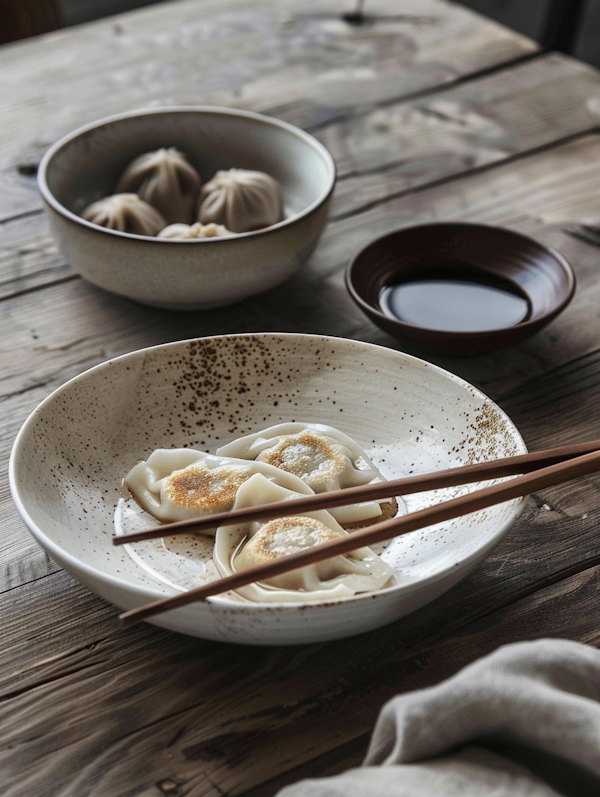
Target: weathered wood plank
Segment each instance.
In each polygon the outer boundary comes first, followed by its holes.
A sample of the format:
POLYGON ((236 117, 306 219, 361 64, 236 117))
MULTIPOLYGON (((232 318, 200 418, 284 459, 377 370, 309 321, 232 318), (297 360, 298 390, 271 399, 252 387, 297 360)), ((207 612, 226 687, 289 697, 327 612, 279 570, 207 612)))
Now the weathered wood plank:
MULTIPOLYGON (((597 300, 594 284, 599 250, 561 230, 583 214, 592 218, 600 213, 597 189, 599 144, 594 136, 521 161, 455 182, 452 196, 444 186, 394 202, 395 213, 387 205, 332 225, 310 266, 295 280, 269 293, 216 313, 177 314, 151 310, 112 296, 78 280, 6 302, 0 323, 2 367, 1 393, 5 400, 6 439, 3 448, 5 454, 21 423, 43 396, 82 370, 125 351, 174 339, 227 332, 270 330, 342 334, 398 347, 396 342, 372 326, 352 304, 343 287, 340 268, 356 248, 372 236, 398 225, 398 221, 424 221, 437 217, 457 217, 456 196, 460 196, 460 217, 511 223, 544 237, 570 257, 578 273, 580 290, 571 307, 544 332, 519 347, 467 361, 453 359, 437 360, 483 387, 498 400, 511 388, 598 348, 600 330, 590 309, 597 300), (70 320, 68 325, 55 323, 57 307, 70 320), (583 327, 577 319, 585 312, 589 320, 583 327), (540 224, 540 214, 549 216, 550 225, 540 224)), ((23 543, 20 533, 14 541, 11 532, 3 539, 11 551, 23 543)), ((575 407, 569 415, 574 440, 577 428, 575 407)), ((535 415, 530 426, 535 431, 535 415)))
MULTIPOLYGON (((430 677, 438 678, 436 645, 442 631, 453 639, 451 655, 444 651, 444 666, 464 664, 460 639, 470 638, 469 622, 480 620, 485 644, 510 638, 519 625, 515 619, 497 636, 498 627, 490 612, 505 609, 524 590, 534 591, 568 564, 583 563, 583 553, 595 549, 598 509, 598 479, 591 479, 552 491, 532 504, 511 535, 477 571, 448 595, 401 622, 356 640, 292 650, 243 649, 192 640, 144 626, 128 631, 117 629, 115 611, 60 572, 29 587, 13 589, 1 598, 5 667, 0 676, 0 719, 7 735, 5 754, 0 749, 0 767, 19 796, 30 781, 16 776, 28 772, 34 784, 37 772, 50 773, 52 788, 74 783, 81 794, 124 793, 130 783, 149 785, 168 781, 185 783, 191 794, 216 794, 219 788, 232 794, 330 748, 369 729, 377 706, 396 690, 430 683, 416 680, 424 663, 430 677), (94 710, 96 733, 83 733, 90 705, 94 710), (23 617, 27 617, 31 634, 23 634, 23 617), (265 748, 273 768, 264 768, 265 748), (159 700, 166 692, 170 696, 167 706, 159 700)), ((553 625, 536 624, 535 634, 559 634, 555 606, 550 615, 553 625)), ((310 766, 308 772, 319 774, 324 771, 310 766)), ((577 618, 595 615, 585 610, 577 618)), ((568 632, 578 639, 576 626, 568 632)), ((578 423, 587 424, 587 412, 578 423)))
MULTIPOLYGON (((600 138, 595 134, 554 147, 558 139, 594 129, 599 114, 598 75, 567 60, 550 56, 472 81, 462 80, 534 53, 536 45, 440 0, 372 0, 368 23, 353 27, 339 19, 340 3, 263 0, 187 0, 51 36, 33 46, 17 45, 1 50, 0 204, 0 234, 0 292, 6 295, 0 316, 0 401, 3 411, 2 463, 23 420, 46 394, 72 376, 109 357, 155 343, 206 334, 268 330, 344 335, 401 347, 370 324, 352 304, 343 286, 343 267, 355 249, 380 232, 402 225, 439 218, 465 218, 507 224, 547 239, 574 261, 581 288, 573 304, 548 330, 522 346, 484 358, 440 361, 486 389, 515 418, 529 443, 541 446, 586 435, 600 413, 598 291, 596 276, 600 249, 586 222, 600 225, 600 138), (215 102, 266 111, 313 129, 331 147, 341 168, 335 218, 310 264, 288 284, 220 312, 177 314, 141 307, 75 279, 54 248, 41 215, 16 217, 40 207, 32 175, 42 150, 59 135, 98 116, 128 108, 181 102, 215 102), (518 159, 513 156, 541 146, 549 149, 518 159), (437 93, 402 102, 414 92, 437 93), (495 162, 486 172, 464 174, 495 162)), ((448 595, 402 621, 356 640, 286 649, 240 648, 183 637, 148 626, 121 630, 114 609, 56 568, 27 533, 11 506, 4 469, 0 473, 0 609, 3 619, 3 666, 0 670, 0 774, 8 797, 79 797, 240 794, 256 786, 255 797, 304 774, 322 774, 358 760, 380 704, 397 691, 431 684, 504 641, 554 634, 600 644, 597 627, 599 478, 584 479, 534 496, 514 530, 482 565, 448 595)))
MULTIPOLYGON (((32 781, 39 797, 69 791, 83 795, 116 794, 152 794, 157 785, 168 781, 181 785, 183 793, 198 795, 238 794, 277 775, 302 763, 368 733, 381 704, 395 693, 433 684, 507 641, 548 636, 564 637, 600 646, 595 614, 600 571, 599 567, 577 574, 450 633, 437 618, 434 633, 411 647, 404 632, 420 618, 416 615, 383 631, 345 642, 288 649, 238 648, 193 640, 154 630, 122 631, 100 640, 84 633, 75 644, 69 640, 61 652, 47 641, 53 630, 53 613, 61 610, 61 584, 54 583, 46 594, 49 611, 46 624, 36 629, 36 640, 53 653, 39 664, 46 669, 46 677, 33 688, 19 688, 7 694, 0 707, 4 742, 0 760, 6 790, 13 797, 25 797, 32 781), (40 771, 45 772, 44 784, 38 784, 40 771)), ((6 606, 9 630, 32 599, 6 606)), ((98 622, 94 613, 90 617, 92 628, 98 622)))
MULTIPOLYGON (((549 55, 414 102, 396 103, 342 122, 327 126, 317 134, 335 157, 339 175, 332 210, 333 219, 355 214, 366 207, 433 181, 499 161, 558 140, 594 129, 600 120, 600 73, 562 56, 549 55)), ((45 216, 31 213, 0 224, 0 299, 60 279, 73 272, 61 258, 51 238, 45 216)), ((40 206, 41 199, 36 195, 29 198, 30 207, 40 206)))
MULTIPOLYGON (((365 636, 389 638, 403 650, 418 648, 441 633, 448 634, 511 604, 523 597, 577 572, 583 572, 600 557, 595 544, 599 510, 590 506, 598 507, 599 478, 589 478, 532 497, 524 514, 509 535, 472 574, 445 596, 394 625, 365 636), (397 639, 398 628, 402 629, 401 640, 397 639)), ((34 589, 17 585, 0 596, 6 617, 4 625, 4 660, 8 666, 0 675, 0 696, 32 687, 53 677, 58 665, 50 655, 53 650, 59 658, 106 637, 117 648, 121 639, 135 640, 143 647, 145 640, 169 633, 147 626, 139 626, 132 632, 120 629, 116 619, 117 610, 82 587, 61 570, 39 579, 34 589), (30 650, 28 639, 23 639, 20 618, 27 614, 37 637, 35 652, 30 650), (68 606, 81 606, 82 613, 74 616, 68 606), (54 638, 57 621, 61 628, 60 639, 54 638)), ((218 649, 244 651, 249 649, 190 640, 170 633, 171 641, 218 649)), ((351 651, 355 644, 352 639, 334 643, 351 651)))
POLYGON ((347 115, 349 111, 433 88, 535 52, 538 46, 528 39, 442 0, 374 0, 369 5, 369 17, 364 25, 351 25, 343 20, 343 4, 330 0, 309 4, 295 0, 260 0, 182 0, 53 34, 31 43, 20 43, 0 49, 0 66, 3 76, 0 104, 3 125, 0 131, 0 218, 38 206, 29 175, 48 146, 61 136, 87 122, 129 109, 160 105, 213 103, 262 110, 306 127, 347 115))
MULTIPOLYGON (((6 711, 27 730, 26 740, 8 728, 16 769, 56 764, 68 771, 83 793, 95 794, 91 788, 124 789, 128 781, 147 784, 148 737, 160 781, 176 778, 201 794, 213 794, 211 783, 234 792, 277 771, 266 771, 255 757, 267 747, 276 767, 297 764, 270 725, 285 722, 285 736, 302 757, 312 758, 321 749, 344 741, 346 730, 369 727, 372 720, 366 708, 380 702, 418 672, 424 648, 434 647, 440 633, 463 636, 466 625, 508 605, 524 590, 535 590, 567 564, 584 565, 584 552, 594 551, 598 518, 598 486, 596 478, 558 489, 536 501, 503 545, 476 572, 449 595, 402 622, 364 637, 358 646, 354 640, 325 646, 324 672, 314 665, 323 651, 311 649, 269 652, 203 643, 146 627, 123 633, 115 627, 115 612, 61 573, 41 581, 34 589, 13 590, 2 599, 7 667, 2 676, 6 711), (79 742, 73 738, 85 718, 64 713, 64 701, 72 707, 93 704, 100 732, 79 742), (390 681, 377 667, 368 685, 367 674, 383 655, 398 665, 402 679, 390 681), (38 736, 32 700, 53 729, 38 736), (272 705, 273 691, 261 685, 265 674, 276 682, 282 706, 272 705), (165 715, 157 716, 158 695, 166 690, 172 695, 165 715), (34 653, 31 638, 22 634, 22 616, 27 616, 35 635, 34 653), (224 695, 224 705, 206 705, 206 695, 224 695), (319 682, 319 693, 308 701, 302 690, 319 682), (352 701, 339 699, 339 690, 352 689, 352 701), (320 712, 318 723, 323 735, 314 736, 315 711, 320 712), (218 717, 223 732, 214 737, 214 717, 218 717), (353 662, 349 670, 339 673, 339 662, 353 662), (130 698, 126 672, 136 685, 130 698), (333 715, 323 717, 323 706, 332 706, 333 715), (363 692, 377 684, 377 696, 363 692), (236 688, 247 694, 241 704, 236 688), (357 660, 356 649, 364 651, 364 658, 357 660), (401 662, 419 654, 411 665, 401 662), (132 730, 131 722, 142 723, 138 730, 132 730), (26 706, 14 712, 22 699, 26 706), (212 728, 208 739, 203 728, 212 728), (230 764, 224 772, 222 761, 230 764)), ((578 419, 585 426, 588 413, 578 419)), ((531 421, 538 425, 539 412, 531 421)))
POLYGON ((596 129, 600 120, 600 72, 553 53, 412 102, 397 103, 319 130, 316 135, 334 156, 338 170, 338 181, 332 214, 334 219, 348 215, 435 180, 470 171, 578 134, 596 129))
MULTIPOLYGON (((404 692, 429 686, 451 676, 463 666, 507 643, 547 637, 571 639, 595 647, 600 647, 600 634, 593 622, 580 623, 582 612, 597 612, 594 591, 597 587, 599 574, 597 568, 593 571, 579 574, 559 584, 537 593, 510 607, 473 624, 463 630, 456 645, 456 637, 449 637, 433 648, 430 654, 415 656, 413 674, 403 681, 400 691, 404 692), (516 638, 512 632, 516 626, 523 630, 516 638), (499 637, 494 636, 498 629, 499 637)), ((323 755, 281 775, 269 782, 244 792, 242 797, 268 797, 284 786, 308 777, 326 777, 360 765, 368 747, 369 732, 343 745, 333 753, 323 755)))
POLYGON ((77 272, 62 258, 51 235, 46 215, 40 210, 0 223, 0 301, 18 294, 61 280, 77 272))
POLYGON ((331 225, 311 261, 311 269, 325 277, 325 282, 335 293, 335 304, 354 316, 359 326, 345 334, 392 347, 409 349, 366 321, 360 324, 361 312, 349 306, 342 279, 342 269, 356 251, 377 236, 404 226, 441 220, 463 220, 504 225, 538 237, 563 252, 574 265, 580 288, 568 309, 545 330, 521 345, 472 359, 443 358, 410 349, 464 376, 494 396, 526 377, 533 376, 597 348, 600 332, 595 312, 590 312, 596 302, 596 279, 599 249, 596 245, 583 245, 578 234, 581 219, 600 226, 600 201, 596 186, 600 139, 596 136, 589 136, 548 150, 463 177, 380 204, 365 212, 331 225), (580 324, 581 313, 586 313, 586 324, 580 324))
MULTIPOLYGON (((570 361, 599 349, 600 327, 591 309, 598 300, 595 284, 599 250, 564 231, 578 216, 599 214, 597 186, 600 145, 594 136, 539 155, 454 182, 451 193, 443 186, 393 202, 394 213, 385 205, 358 216, 352 224, 347 220, 332 224, 310 266, 294 280, 268 293, 219 312, 182 314, 156 311, 113 296, 77 280, 6 301, 0 321, 1 389, 6 435, 0 446, 4 458, 21 423, 43 397, 75 374, 110 357, 148 345, 200 335, 250 331, 289 331, 344 335, 399 347, 398 343, 372 326, 352 304, 343 287, 341 268, 356 247, 377 233, 411 221, 457 216, 456 197, 460 197, 460 217, 509 223, 539 235, 565 252, 575 265, 581 287, 571 307, 546 330, 522 346, 471 360, 437 360, 482 387, 514 416, 527 439, 539 446, 552 444, 553 438, 539 429, 537 405, 529 414, 519 408, 524 392, 509 393, 548 372, 550 380, 554 368, 566 367, 558 374, 569 389, 570 361), (70 323, 57 324, 57 307, 70 323), (582 312, 588 320, 584 327, 578 322, 582 312), (549 225, 542 224, 544 214, 549 216, 549 225), (563 223, 555 217, 559 210, 563 223)), ((16 520, 4 486, 6 519, 12 518, 1 543, 6 554, 4 586, 13 586, 15 577, 34 578, 49 567, 16 520), (28 564, 17 566, 19 549, 24 545, 28 564)), ((569 425, 557 425, 554 435, 569 441, 586 435, 586 423, 598 413, 596 393, 588 389, 570 409, 561 407, 554 415, 568 420, 569 425), (585 401, 586 413, 579 418, 578 409, 585 401)), ((549 400, 543 414, 551 412, 549 400)))
MULTIPOLYGON (((577 311, 592 307, 596 299, 587 289, 593 286, 598 247, 581 240, 579 217, 600 221, 600 207, 596 188, 598 145, 595 135, 467 177, 379 205, 368 211, 330 225, 317 251, 304 272, 293 281, 264 295, 246 301, 236 308, 216 315, 211 313, 193 314, 193 325, 186 324, 186 317, 146 310, 135 305, 134 316, 140 321, 158 316, 164 321, 164 340, 169 339, 168 328, 174 326, 173 333, 207 334, 253 328, 252 322, 261 317, 261 328, 265 329, 265 318, 269 319, 269 329, 311 331, 352 336, 364 333, 370 341, 396 345, 392 339, 375 329, 349 301, 341 280, 342 268, 359 248, 377 235, 404 225, 431 221, 439 218, 475 220, 509 225, 538 236, 565 253, 576 266, 581 290, 565 314, 531 342, 515 349, 467 363, 451 359, 440 361, 486 387, 506 378, 506 370, 498 370, 499 359, 518 373, 527 373, 532 366, 537 373, 549 366, 539 355, 539 343, 544 340, 544 351, 551 355, 550 365, 558 359, 584 352, 597 345, 597 330, 593 322, 583 328, 577 324, 577 311), (566 330, 561 337, 562 346, 557 346, 558 330, 566 330), (315 283, 324 289, 315 295, 315 283), (526 357, 520 364, 515 358, 526 357)), ((30 257, 34 266, 26 278, 34 280, 39 264, 36 247, 26 251, 25 232, 13 252, 23 246, 22 258, 30 257)), ((38 296, 18 304, 19 327, 28 312, 37 314, 38 296)), ((9 244, 6 248, 7 270, 14 277, 17 271, 28 272, 21 259, 17 268, 9 244)), ((116 319, 115 309, 127 301, 101 293, 111 316, 116 319)), ((75 289, 77 295, 89 295, 93 305, 99 292, 87 287, 75 289)), ((42 300, 40 307, 50 310, 56 301, 63 302, 62 289, 58 289, 62 297, 42 300)), ((56 256, 51 242, 42 236, 50 261, 56 256)), ((31 337, 27 332, 23 345, 29 358, 31 337)), ((4 315, 13 330, 12 313, 8 306, 4 315)), ((84 328, 86 312, 74 310, 74 317, 79 315, 84 328)), ((46 254, 40 253, 39 260, 45 261, 46 254)), ((42 345, 36 351, 45 355, 42 345)), ((60 346, 71 346, 65 339, 60 346)), ((72 330, 80 323, 73 320, 72 330)))

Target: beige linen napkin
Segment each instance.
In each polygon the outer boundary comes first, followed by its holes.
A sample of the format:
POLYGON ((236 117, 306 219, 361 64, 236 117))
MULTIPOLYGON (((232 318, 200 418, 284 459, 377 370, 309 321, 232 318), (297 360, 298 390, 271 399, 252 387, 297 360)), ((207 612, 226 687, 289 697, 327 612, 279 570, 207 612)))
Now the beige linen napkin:
POLYGON ((557 638, 507 645, 461 670, 457 675, 434 687, 398 696, 385 705, 378 719, 364 765, 332 778, 303 781, 280 791, 278 797, 469 797, 600 797, 600 650, 557 638))

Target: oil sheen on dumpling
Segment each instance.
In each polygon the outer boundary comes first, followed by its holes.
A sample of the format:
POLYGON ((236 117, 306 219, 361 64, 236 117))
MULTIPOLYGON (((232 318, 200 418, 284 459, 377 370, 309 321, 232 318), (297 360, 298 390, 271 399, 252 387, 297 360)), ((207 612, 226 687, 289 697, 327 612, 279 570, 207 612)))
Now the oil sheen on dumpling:
MULTIPOLYGON (((361 593, 372 592, 394 583, 394 571, 369 548, 363 547, 352 552, 282 574, 266 581, 239 587, 236 592, 249 600, 261 602, 314 602, 350 597, 361 593)), ((221 527, 217 530, 213 557, 215 565, 223 577, 278 558, 348 534, 327 511, 320 510, 297 516, 289 516, 262 522, 243 523, 221 527)), ((297 494, 273 483, 260 474, 255 474, 239 488, 234 506, 235 509, 294 498, 297 494)))
POLYGON ((304 495, 309 495, 313 492, 302 480, 265 463, 257 463, 217 456, 191 449, 158 449, 145 461, 138 463, 125 477, 124 483, 141 507, 162 522, 173 522, 232 509, 239 487, 254 474, 259 473, 267 479, 304 495))
POLYGON ((117 193, 93 203, 86 207, 81 215, 86 220, 103 227, 117 231, 153 237, 166 226, 166 220, 157 210, 134 193, 117 193))
POLYGON ((201 239, 232 236, 234 234, 224 226, 213 223, 205 225, 198 222, 192 225, 182 224, 172 224, 166 227, 158 233, 158 238, 182 240, 191 239, 201 239))
MULTIPOLYGON (((320 424, 294 422, 276 425, 238 439, 218 449, 216 454, 266 463, 298 476, 317 494, 385 480, 360 446, 348 436, 333 427, 320 424)), ((375 500, 349 506, 333 508, 328 511, 342 524, 350 524, 381 516, 381 504, 375 500)))
POLYGON ((199 221, 204 224, 212 222, 225 225, 228 229, 236 233, 241 233, 270 226, 280 221, 283 217, 283 200, 279 183, 271 176, 263 172, 241 169, 231 169, 227 171, 218 171, 212 179, 202 187, 200 200, 199 221))
POLYGON ((188 161, 185 155, 173 146, 142 154, 129 164, 120 177, 116 188, 116 192, 134 192, 160 212, 169 223, 193 223, 197 200, 201 182, 200 176, 196 170, 188 161))

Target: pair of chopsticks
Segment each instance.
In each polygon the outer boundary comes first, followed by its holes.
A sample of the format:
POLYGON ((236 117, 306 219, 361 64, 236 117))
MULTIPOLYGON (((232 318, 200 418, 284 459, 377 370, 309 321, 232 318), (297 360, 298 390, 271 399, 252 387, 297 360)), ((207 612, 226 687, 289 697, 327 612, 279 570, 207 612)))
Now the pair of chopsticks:
POLYGON ((502 482, 398 518, 394 518, 295 553, 284 556, 267 564, 256 566, 191 590, 122 613, 119 618, 127 625, 168 610, 262 580, 379 542, 486 508, 582 476, 600 471, 600 439, 432 473, 310 496, 161 525, 155 528, 113 537, 113 544, 119 545, 183 533, 197 532, 220 525, 293 515, 371 500, 387 498, 481 481, 512 476, 517 478, 502 482))

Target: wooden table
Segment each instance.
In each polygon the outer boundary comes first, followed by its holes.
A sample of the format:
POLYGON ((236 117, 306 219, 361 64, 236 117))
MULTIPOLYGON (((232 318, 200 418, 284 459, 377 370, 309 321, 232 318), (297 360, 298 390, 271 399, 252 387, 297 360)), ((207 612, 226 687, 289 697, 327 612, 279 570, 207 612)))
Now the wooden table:
POLYGON ((432 684, 505 642, 555 635, 600 646, 599 480, 591 477, 535 495, 510 535, 472 575, 446 595, 400 622, 359 638, 299 648, 245 648, 188 638, 143 624, 123 630, 115 609, 74 581, 43 553, 20 521, 9 496, 5 469, 13 439, 29 412, 57 386, 107 358, 145 346, 201 335, 251 331, 309 332, 355 338, 399 349, 399 344, 372 325, 350 301, 342 281, 348 258, 369 239, 393 228, 436 219, 464 219, 502 224, 535 236, 562 251, 576 270, 579 291, 569 308, 544 331, 520 346, 477 358, 433 360, 478 385, 511 415, 532 449, 600 436, 600 73, 561 55, 540 53, 535 43, 442 0, 368 0, 366 18, 358 25, 342 19, 352 1, 182 0, 0 48, 2 126, 0 130, 0 320, 2 428, 1 567, 0 772, 3 793, 12 797, 137 797, 274 794, 277 788, 305 776, 335 773, 360 762, 379 706, 395 693, 432 684), (148 309, 84 283, 60 256, 49 232, 34 178, 39 157, 54 140, 80 125, 121 110, 172 104, 224 104, 268 113, 307 129, 330 149, 340 169, 331 222, 311 262, 290 282, 232 308, 202 313, 173 313, 148 309))

